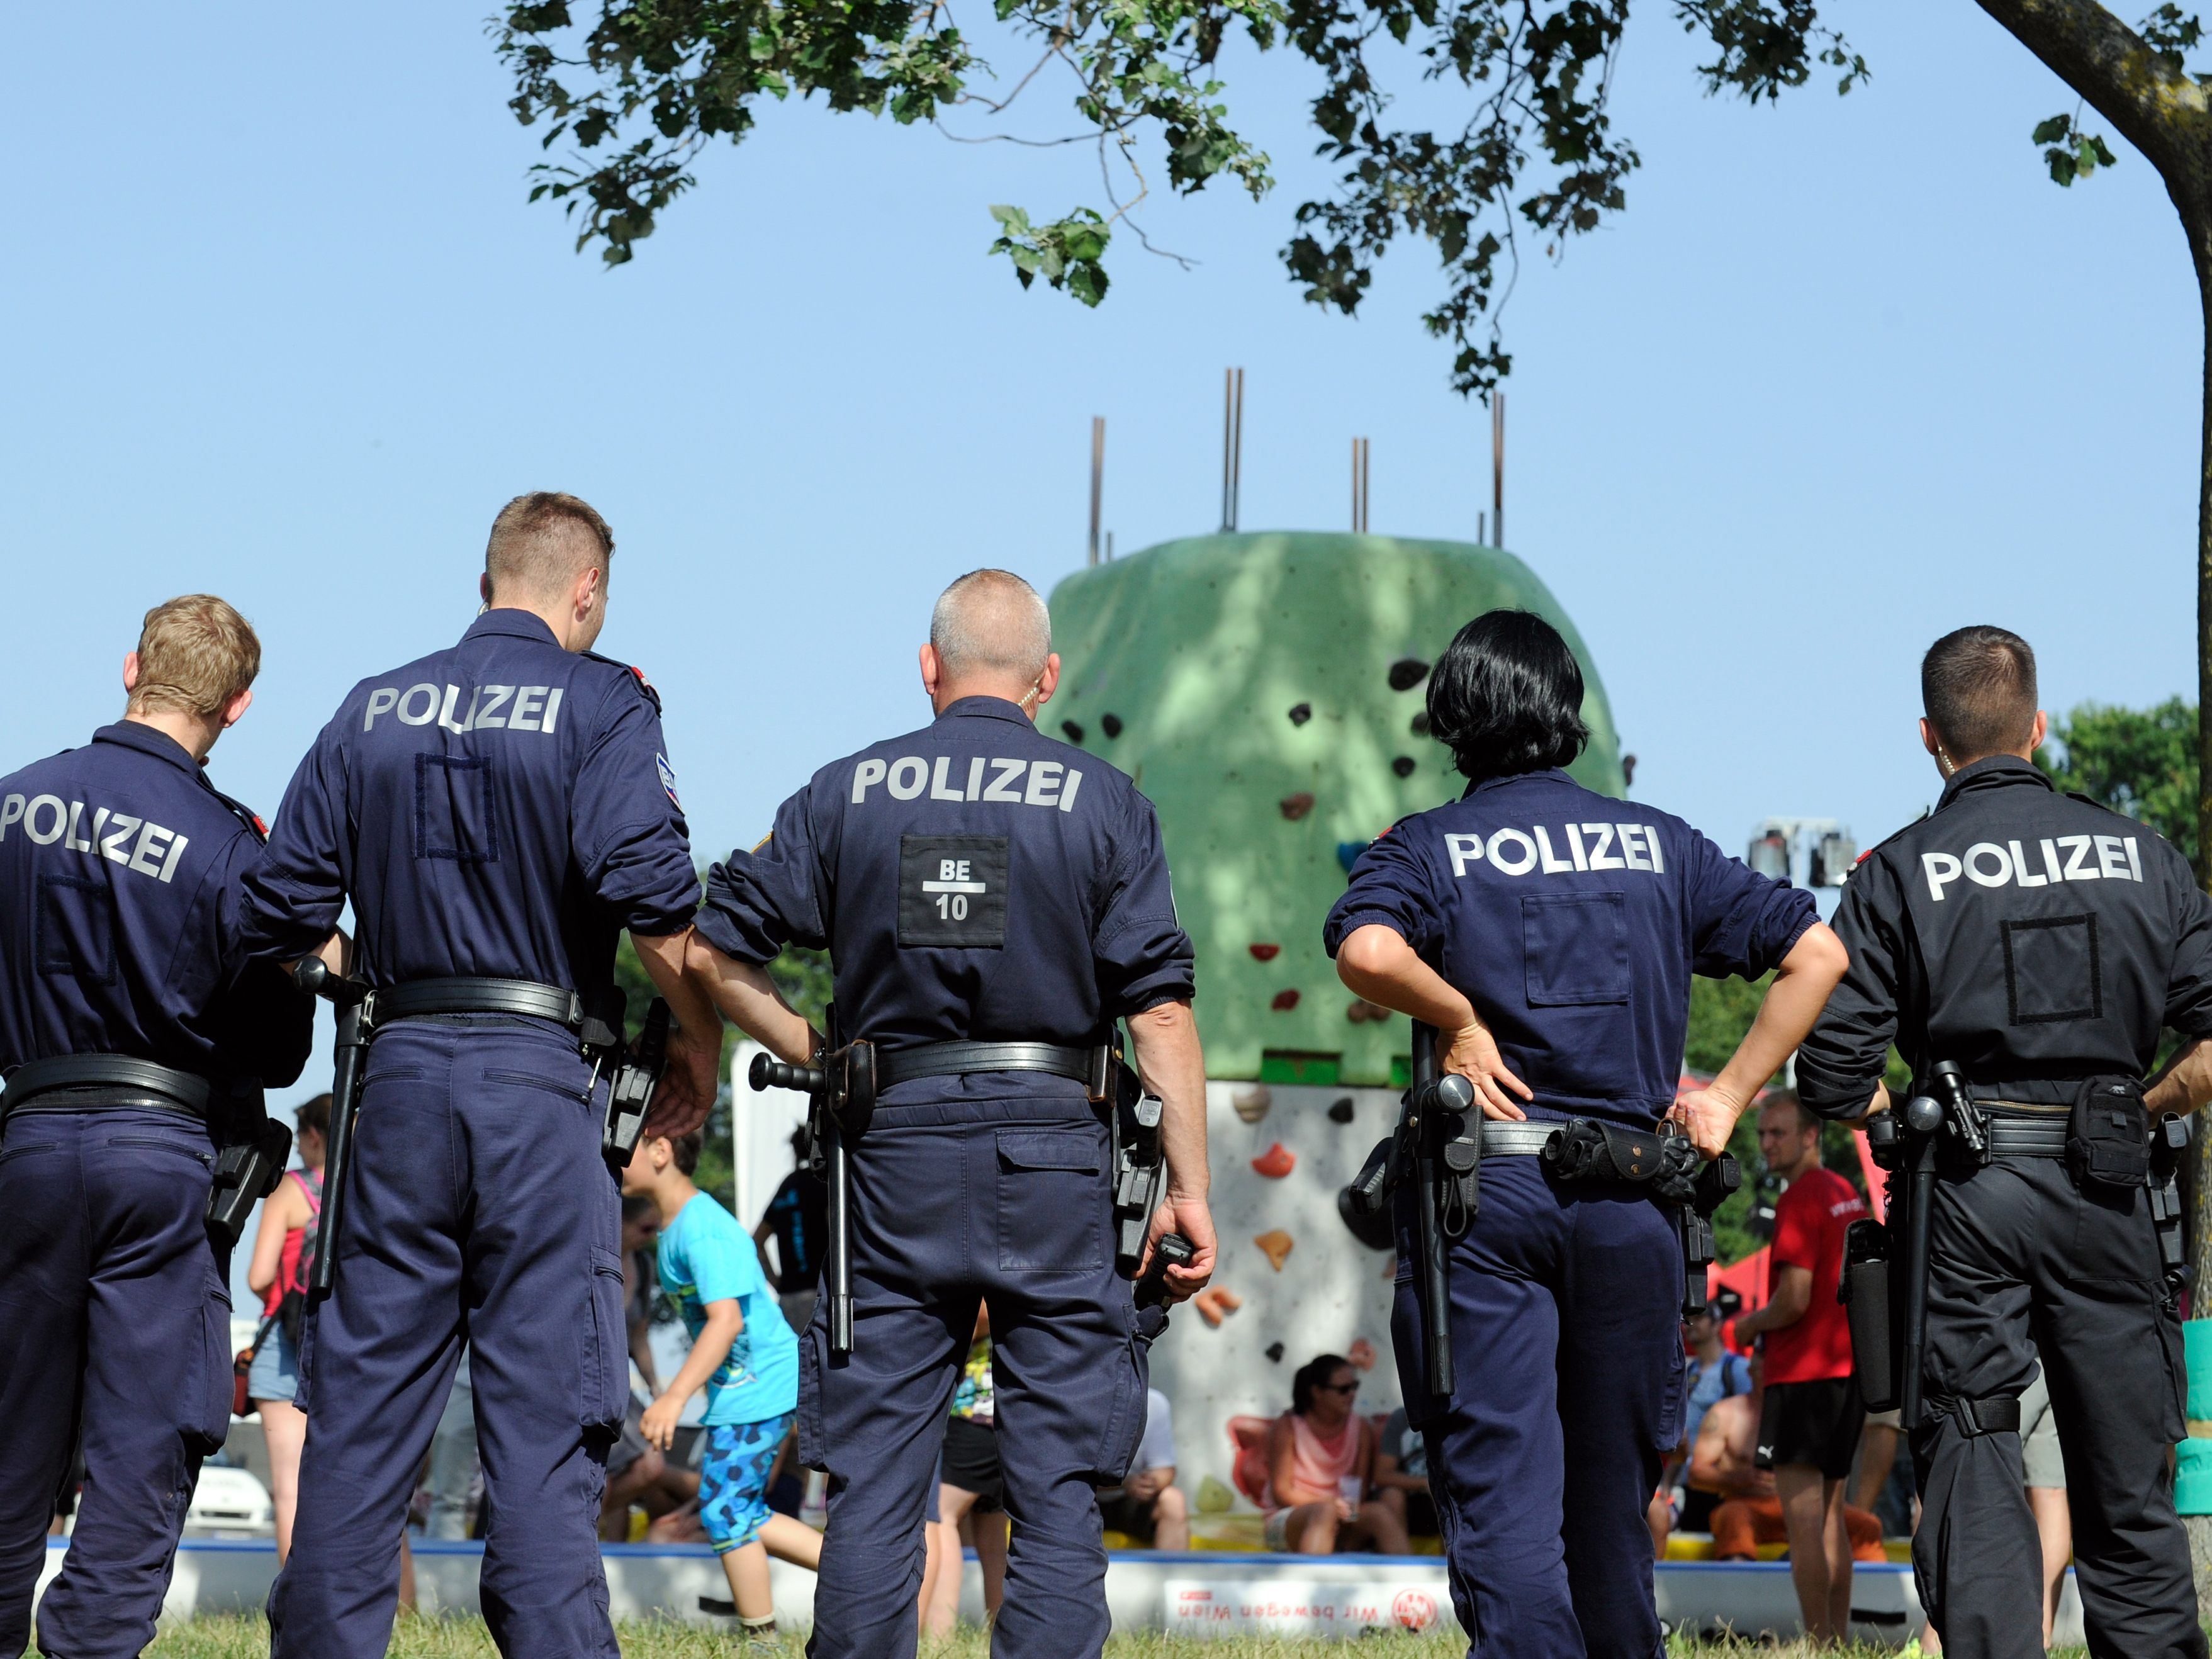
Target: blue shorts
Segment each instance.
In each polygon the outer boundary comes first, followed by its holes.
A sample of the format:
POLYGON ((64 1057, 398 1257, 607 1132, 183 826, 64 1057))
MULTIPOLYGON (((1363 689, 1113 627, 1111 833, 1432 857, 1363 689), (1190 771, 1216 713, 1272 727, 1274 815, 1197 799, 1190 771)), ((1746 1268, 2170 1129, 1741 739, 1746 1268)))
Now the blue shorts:
POLYGON ((294 1402, 298 1385, 296 1350, 280 1322, 271 1325, 265 1337, 257 1348, 248 1372, 247 1387, 249 1400, 294 1402))
POLYGON ((769 1480, 779 1450, 793 1420, 790 1413, 762 1422, 709 1426, 706 1431, 700 1492, 702 1523, 716 1553, 726 1553, 753 1541, 772 1513, 767 1502, 769 1480))

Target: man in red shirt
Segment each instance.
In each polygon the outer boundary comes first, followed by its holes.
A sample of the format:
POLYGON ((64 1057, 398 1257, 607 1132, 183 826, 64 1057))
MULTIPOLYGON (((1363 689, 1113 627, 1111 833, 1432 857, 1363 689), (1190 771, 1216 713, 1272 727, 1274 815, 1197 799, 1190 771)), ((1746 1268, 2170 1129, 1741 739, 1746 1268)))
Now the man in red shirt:
POLYGON ((1855 1381, 1847 1316, 1838 1298, 1845 1229, 1867 1213, 1863 1200, 1851 1183, 1819 1162, 1820 1121, 1788 1091, 1776 1091, 1760 1109, 1758 1132, 1763 1161, 1786 1185, 1777 1204, 1769 1303, 1736 1322, 1738 1340, 1763 1334, 1765 1391, 1756 1462, 1772 1471, 1789 1539, 1792 1574, 1807 1636, 1816 1643, 1842 1642, 1848 1635, 1853 1557, 1844 1516, 1844 1492, 1863 1426, 1865 1411, 1855 1381))

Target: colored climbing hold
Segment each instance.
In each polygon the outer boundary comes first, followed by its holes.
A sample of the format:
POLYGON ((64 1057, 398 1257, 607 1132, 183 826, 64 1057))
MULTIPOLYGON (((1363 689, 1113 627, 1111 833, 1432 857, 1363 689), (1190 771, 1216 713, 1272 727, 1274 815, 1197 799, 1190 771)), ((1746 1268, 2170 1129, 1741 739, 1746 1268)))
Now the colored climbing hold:
POLYGON ((1249 1125, 1257 1123, 1267 1114, 1272 1103, 1271 1091, 1266 1085, 1259 1084, 1233 1091, 1231 1097, 1232 1108, 1241 1121, 1249 1125))
POLYGON ((1108 711, 1101 717, 1101 726, 1104 734, 1109 739, 1118 738, 1123 729, 1123 723, 1118 715, 1108 711))
POLYGON ((1401 779, 1411 776, 1416 769, 1417 763, 1412 757, 1400 756, 1394 758, 1391 763, 1391 769, 1395 775, 1401 779))
POLYGON ((1229 1512, 1235 1505, 1235 1496, 1230 1488, 1211 1474, 1202 1478, 1198 1488, 1196 1502, 1199 1510, 1205 1514, 1218 1514, 1229 1512))
POLYGON ((1279 1141, 1271 1145, 1267 1151, 1251 1160, 1251 1166, 1256 1173, 1267 1179, 1281 1179, 1288 1176, 1295 1167, 1296 1157, 1279 1141))
POLYGON ((1071 743, 1079 746, 1084 743, 1085 728, 1074 720, 1066 720, 1060 722, 1060 729, 1071 743))
POLYGON ((1347 1125, 1352 1122, 1355 1117, 1355 1104, 1352 1097, 1347 1095, 1340 1097, 1332 1103, 1327 1112, 1331 1121, 1340 1125, 1347 1125))
POLYGON ((1249 952, 1255 960, 1264 963, 1273 960, 1279 954, 1280 947, 1278 944, 1268 942, 1255 942, 1249 945, 1249 952))
POLYGON ((1295 1009, 1299 1003, 1301 993, 1295 988, 1287 988, 1276 994, 1271 1000, 1271 1009, 1279 1012, 1286 1012, 1295 1009))
POLYGON ((1279 1364, 1286 1351, 1285 1344, 1279 1340, 1271 1344, 1262 1352, 1273 1362, 1279 1364))
POLYGON ((1430 734, 1431 728, 1431 720, 1426 711, 1423 710, 1413 715, 1410 724, 1411 733, 1418 737, 1425 737, 1430 734))
POLYGON ((1372 842, 1338 842, 1335 850, 1338 861, 1348 876, 1359 857, 1372 842))
POLYGON ((1401 692, 1413 689, 1426 678, 1430 671, 1430 663, 1419 658, 1407 657, 1394 661, 1388 670, 1388 682, 1392 691, 1401 692))
POLYGON ((1391 1010, 1363 999, 1355 998, 1348 1006, 1347 1018, 1352 1024, 1386 1023, 1391 1016, 1391 1010))
POLYGON ((1294 1247, 1294 1240, 1287 1231, 1277 1229, 1255 1237, 1253 1242, 1268 1259, 1274 1270, 1279 1274, 1285 1261, 1294 1247))
POLYGON ((1192 1299, 1190 1305, 1210 1327, 1218 1328, 1226 1316, 1237 1310, 1243 1304, 1243 1299, 1224 1286, 1213 1285, 1201 1291, 1192 1299))
POLYGON ((1279 804, 1282 816, 1287 820, 1295 822, 1302 819, 1310 813, 1315 804, 1316 798, 1311 793, 1300 792, 1282 799, 1279 804))
POLYGON ((1362 1370, 1372 1370, 1377 1362, 1377 1353, 1367 1339, 1363 1337, 1355 1340, 1347 1352, 1346 1357, 1350 1363, 1362 1370))
POLYGON ((1311 705, 1307 702, 1300 702, 1288 711, 1288 717, 1294 726, 1303 726, 1312 716, 1311 705))

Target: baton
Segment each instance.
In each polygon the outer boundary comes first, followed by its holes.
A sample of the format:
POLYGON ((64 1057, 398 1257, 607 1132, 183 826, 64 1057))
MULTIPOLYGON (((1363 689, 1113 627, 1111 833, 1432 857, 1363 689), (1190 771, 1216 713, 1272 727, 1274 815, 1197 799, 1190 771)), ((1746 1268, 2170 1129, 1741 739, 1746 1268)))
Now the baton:
POLYGON ((310 1295, 329 1295, 334 1285, 336 1245, 341 1227, 354 1127, 366 1062, 368 1034, 364 1028, 364 1006, 370 987, 334 975, 319 957, 308 956, 295 965, 295 984, 309 994, 322 996, 335 1006, 337 1025, 330 1132, 327 1141, 322 1206, 318 1225, 316 1250, 307 1281, 310 1295))

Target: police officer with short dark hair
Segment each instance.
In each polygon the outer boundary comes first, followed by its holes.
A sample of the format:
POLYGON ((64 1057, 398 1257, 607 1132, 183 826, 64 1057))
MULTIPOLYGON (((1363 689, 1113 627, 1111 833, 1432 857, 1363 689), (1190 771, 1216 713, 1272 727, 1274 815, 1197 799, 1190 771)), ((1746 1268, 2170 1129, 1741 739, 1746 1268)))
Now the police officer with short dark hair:
POLYGON ((1983 1147, 1954 1130, 1942 1135, 1933 1187, 1921 1421, 1911 1431, 1923 1507, 1914 1544, 1918 1589, 1948 1656, 2013 1659, 2041 1653, 2038 1533, 2023 1492, 2017 1402, 2042 1359, 2069 1470, 2076 1568, 2093 1654, 2203 1655, 2188 1546, 2174 1507, 2168 1455, 2184 1433, 2182 1334, 2151 1211, 2144 1143, 2160 1113, 2193 1111, 2212 1091, 2201 1038, 2212 1033, 2212 907, 2178 851, 2141 823, 2054 789, 2030 760, 2046 734, 2030 647, 2005 629, 1972 626, 1938 639, 1923 659, 1922 739, 1947 781, 1935 811, 1873 850, 1853 873, 1835 922, 1851 954, 1851 969, 1798 1058, 1797 1083, 1804 1103, 1832 1119, 1890 1108, 1881 1074, 1893 1042, 1928 1092, 1945 1063, 1957 1066, 1983 1147), (2191 1039, 2179 1064, 2144 1091, 2162 1026, 2191 1039))
POLYGON ((262 953, 293 955, 351 902, 369 1046, 350 1162, 326 1197, 321 1249, 334 1251, 335 1285, 310 1310, 297 1401, 309 1417, 291 1555, 269 1600, 276 1656, 359 1659, 385 1653, 395 1608, 404 1512, 466 1344, 491 1518, 480 1586, 483 1612, 501 1652, 541 1659, 616 1654, 596 1528, 606 1456, 629 1395, 616 1180, 602 1152, 611 1067, 587 1022, 611 986, 618 933, 625 927, 678 1022, 653 1130, 678 1135, 696 1127, 714 1097, 720 1023, 681 966, 698 887, 654 694, 637 672, 590 653, 604 619, 613 538, 598 513, 573 496, 541 491, 509 502, 492 526, 482 586, 486 608, 455 646, 362 682, 348 696, 292 781, 264 861, 247 884, 246 934, 262 953))
POLYGON ((239 879, 263 854, 258 819, 207 781, 206 754, 249 705, 261 650, 250 625, 220 598, 190 594, 154 609, 123 669, 127 712, 89 742, 0 780, 0 1655, 22 1651, 57 1492, 82 1432, 86 1487, 64 1566, 39 1609, 40 1650, 88 1659, 137 1655, 152 1639, 200 1462, 226 1439, 233 1389, 228 1258, 236 1234, 209 1223, 217 1158, 266 1132, 261 1089, 296 1079, 310 1052, 313 1006, 273 965, 249 964, 239 927, 239 879))
POLYGON ((1399 1274, 1393 1333, 1409 1421, 1424 1433, 1460 1620, 1484 1659, 1652 1659, 1662 1651, 1646 1515, 1662 1463, 1683 1435, 1685 1253, 1670 1204, 1655 1201, 1661 1121, 1674 1116, 1707 1158, 1723 1152, 1738 1115, 1806 1032, 1843 968, 1842 953, 1806 895, 1756 875, 1675 817, 1583 788, 1563 771, 1585 744, 1583 674, 1560 634, 1537 616, 1501 610, 1469 622, 1433 668, 1426 702, 1431 729, 1470 782, 1462 799, 1403 819, 1363 853, 1323 933, 1347 988, 1437 1029, 1441 1066, 1471 1080, 1483 1119, 1474 1212, 1446 1249, 1452 1393, 1432 1390, 1413 1264, 1428 1261, 1415 1182, 1398 1188, 1399 1274), (1677 1099, 1692 975, 1757 976, 1776 973, 1752 1030, 1712 1085, 1677 1099), (1569 1139, 1605 1157, 1558 1160, 1569 1139))
POLYGON ((1203 1062, 1191 1013, 1193 946, 1177 923, 1154 809, 1121 772, 1037 732, 1032 720, 1060 678, 1045 602, 1018 576, 983 569, 958 579, 939 600, 920 661, 936 721, 827 766, 779 810, 770 839, 712 870, 693 956, 725 1014, 787 1060, 812 1053, 814 1034, 776 998, 763 969, 788 941, 830 952, 842 1036, 872 1042, 878 1103, 849 1142, 854 1324, 850 1355, 833 1354, 826 1293, 801 1341, 800 1456, 830 1474, 829 1515, 810 1653, 879 1659, 915 1653, 924 1507, 934 1480, 947 1409, 981 1301, 988 1300, 1012 1547, 994 1651, 1010 1659, 1066 1659, 1099 1653, 1109 1627, 1096 1487, 1122 1477, 1145 1421, 1148 1346, 1159 1322, 1115 1273, 1106 1127, 1093 1098, 1111 1025, 1126 1018, 1139 1073, 1164 1104, 1167 1188, 1150 1237, 1176 1230, 1198 1247, 1194 1261, 1167 1273, 1171 1299, 1194 1293, 1210 1276, 1215 1248, 1206 1206, 1203 1062))

